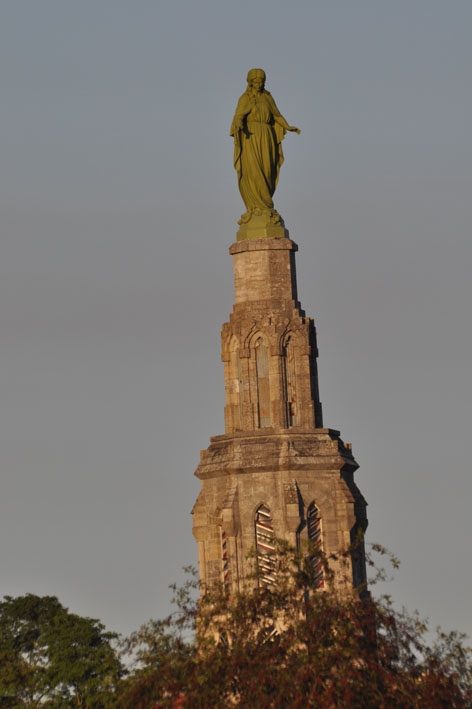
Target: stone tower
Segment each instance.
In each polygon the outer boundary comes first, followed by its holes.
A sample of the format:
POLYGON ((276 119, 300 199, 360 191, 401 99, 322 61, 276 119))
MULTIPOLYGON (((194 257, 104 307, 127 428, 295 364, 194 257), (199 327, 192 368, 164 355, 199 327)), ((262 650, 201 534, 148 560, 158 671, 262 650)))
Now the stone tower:
MULTIPOLYGON (((331 566, 334 578, 328 584, 317 549, 329 556, 344 553, 367 527, 366 503, 352 479, 357 466, 349 444, 343 444, 338 431, 323 427, 322 413, 318 390, 316 330, 313 321, 305 315, 298 302, 295 261, 296 246, 281 224, 269 231, 256 225, 249 232, 244 224, 238 232, 238 240, 230 248, 234 268, 235 304, 229 320, 222 328, 222 357, 225 375, 225 435, 213 436, 209 447, 203 452, 195 474, 201 480, 201 491, 193 510, 193 532, 198 544, 200 580, 204 584, 224 583, 230 593, 240 589, 258 566, 260 583, 270 585, 275 581, 276 565, 274 550, 277 538, 296 546, 310 541, 316 583, 320 587, 345 584, 346 570, 331 566)), ((365 582, 365 558, 362 544, 348 558, 348 587, 354 589, 365 582)))

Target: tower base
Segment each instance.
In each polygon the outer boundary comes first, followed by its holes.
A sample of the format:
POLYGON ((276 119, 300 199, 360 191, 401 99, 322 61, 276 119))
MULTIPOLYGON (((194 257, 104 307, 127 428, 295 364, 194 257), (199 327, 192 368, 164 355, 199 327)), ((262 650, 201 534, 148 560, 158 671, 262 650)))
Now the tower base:
POLYGON ((212 437, 210 447, 201 453, 201 461, 195 473, 202 483, 202 489, 193 510, 193 533, 198 543, 200 578, 204 585, 225 584, 230 592, 241 590, 248 583, 253 583, 259 553, 258 510, 265 508, 264 517, 260 519, 261 529, 267 533, 262 542, 269 549, 272 540, 282 540, 294 547, 313 541, 314 525, 319 527, 320 553, 331 559, 338 558, 339 562, 330 562, 332 581, 325 584, 320 575, 320 586, 332 583, 349 591, 365 583, 364 552, 341 559, 367 527, 366 502, 354 482, 353 475, 358 466, 352 454, 350 445, 342 442, 337 431, 329 429, 319 429, 308 432, 294 429, 277 431, 270 429, 212 437), (315 508, 317 512, 317 523, 312 514, 315 508), (334 567, 339 563, 344 569, 334 567))

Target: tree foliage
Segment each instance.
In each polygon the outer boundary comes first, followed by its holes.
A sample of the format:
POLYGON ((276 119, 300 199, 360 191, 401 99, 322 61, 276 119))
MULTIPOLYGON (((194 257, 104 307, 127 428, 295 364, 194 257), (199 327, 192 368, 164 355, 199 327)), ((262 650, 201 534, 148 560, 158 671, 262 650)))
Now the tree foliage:
MULTIPOLYGON (((0 604, 0 708, 101 709, 221 709, 229 707, 259 708, 378 709, 430 709, 472 707, 472 674, 471 653, 460 634, 437 632, 434 641, 420 616, 396 611, 389 597, 374 599, 364 588, 358 596, 334 587, 327 564, 325 570, 326 590, 314 590, 314 569, 309 555, 285 548, 278 549, 276 581, 269 587, 257 584, 258 578, 237 594, 228 596, 224 588, 200 589, 194 573, 181 588, 173 587, 176 611, 163 620, 149 622, 125 641, 124 650, 128 655, 126 674, 116 654, 116 634, 108 633, 99 621, 70 614, 55 597, 40 597, 29 594, 18 598, 5 597, 0 604)), ((337 574, 343 560, 335 559, 337 574)))
POLYGON ((161 621, 151 621, 129 639, 127 648, 134 658, 134 669, 123 682, 119 706, 125 709, 147 709, 184 707, 215 709, 231 706, 281 709, 285 707, 298 708, 409 708, 472 707, 472 674, 470 650, 464 647, 464 639, 460 634, 438 632, 435 641, 429 642, 428 626, 415 615, 396 611, 388 596, 375 600, 366 592, 359 597, 339 591, 313 591, 313 570, 310 562, 295 552, 284 550, 280 553, 276 585, 244 591, 229 599, 223 588, 206 590, 200 601, 196 601, 197 582, 191 578, 184 587, 175 591, 176 612, 161 621))
POLYGON ((6 596, 0 604, 0 706, 5 708, 34 707, 47 707, 53 709, 64 709, 75 706, 90 709, 101 709, 108 706, 121 673, 121 666, 112 643, 117 639, 117 635, 105 631, 104 626, 96 620, 79 616, 68 612, 55 597, 28 595, 14 598, 6 596))

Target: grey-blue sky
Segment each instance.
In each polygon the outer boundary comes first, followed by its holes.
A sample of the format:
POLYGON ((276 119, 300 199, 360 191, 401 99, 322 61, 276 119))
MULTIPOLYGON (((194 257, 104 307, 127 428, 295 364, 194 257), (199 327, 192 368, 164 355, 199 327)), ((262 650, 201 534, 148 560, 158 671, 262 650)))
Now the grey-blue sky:
POLYGON ((469 509, 472 487, 468 467, 471 388, 470 365, 472 118, 470 83, 472 4, 459 0, 296 2, 134 1, 79 2, 15 0, 0 7, 0 141, 3 149, 0 176, 0 321, 2 337, 0 364, 0 594, 54 593, 75 611, 101 618, 109 627, 126 632, 169 609, 167 586, 196 555, 189 513, 199 488, 192 474, 210 435, 223 432, 223 376, 219 356, 219 330, 232 308, 232 264, 227 252, 243 207, 236 186, 228 128, 249 67, 262 66, 268 73, 267 84, 287 119, 302 129, 301 136, 288 135, 276 204, 300 249, 297 260, 300 300, 319 328, 320 384, 326 424, 341 430, 361 465, 357 480, 369 503, 369 539, 384 543, 400 556, 403 566, 390 591, 400 602, 420 609, 436 623, 472 632, 469 509))

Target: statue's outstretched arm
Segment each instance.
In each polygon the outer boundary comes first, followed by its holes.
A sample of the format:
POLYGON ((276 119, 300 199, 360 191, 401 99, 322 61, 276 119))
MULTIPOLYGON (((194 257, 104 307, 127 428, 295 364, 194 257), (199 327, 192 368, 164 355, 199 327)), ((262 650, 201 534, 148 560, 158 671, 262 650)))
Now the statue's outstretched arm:
POLYGON ((275 123, 281 126, 284 130, 300 134, 301 130, 294 126, 290 126, 286 120, 281 114, 275 103, 275 102, 272 96, 269 92, 266 92, 271 106, 271 109, 275 123))
POLYGON ((287 122, 285 118, 280 114, 277 116, 274 115, 274 121, 281 126, 287 131, 291 132, 295 132, 299 135, 301 133, 300 129, 294 126, 290 126, 287 122))

